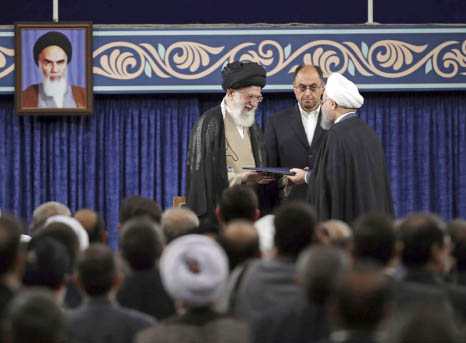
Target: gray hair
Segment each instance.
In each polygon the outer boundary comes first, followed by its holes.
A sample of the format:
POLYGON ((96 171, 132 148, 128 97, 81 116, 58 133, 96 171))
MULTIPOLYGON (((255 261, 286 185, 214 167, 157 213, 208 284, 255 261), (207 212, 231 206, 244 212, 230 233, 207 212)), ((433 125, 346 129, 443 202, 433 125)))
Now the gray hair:
POLYGON ((60 215, 71 216, 71 210, 65 205, 61 203, 53 201, 49 201, 44 203, 39 206, 33 211, 32 220, 30 226, 30 233, 34 233, 36 231, 41 228, 48 218, 56 215, 60 215))

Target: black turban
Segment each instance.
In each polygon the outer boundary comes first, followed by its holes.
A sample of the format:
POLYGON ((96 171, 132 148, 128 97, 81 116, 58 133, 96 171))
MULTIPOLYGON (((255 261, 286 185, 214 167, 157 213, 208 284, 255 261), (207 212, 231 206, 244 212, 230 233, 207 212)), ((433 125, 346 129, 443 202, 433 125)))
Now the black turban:
POLYGON ((225 66, 225 67, 222 71, 222 87, 225 91, 228 89, 239 89, 254 86, 264 87, 266 83, 266 72, 264 68, 257 63, 253 62, 232 62, 225 66))
POLYGON ((38 65, 39 56, 43 49, 49 46, 53 45, 58 46, 63 49, 67 56, 67 63, 70 63, 72 55, 72 48, 71 43, 67 37, 67 36, 60 32, 50 31, 39 37, 35 44, 33 49, 34 59, 37 65, 38 65))

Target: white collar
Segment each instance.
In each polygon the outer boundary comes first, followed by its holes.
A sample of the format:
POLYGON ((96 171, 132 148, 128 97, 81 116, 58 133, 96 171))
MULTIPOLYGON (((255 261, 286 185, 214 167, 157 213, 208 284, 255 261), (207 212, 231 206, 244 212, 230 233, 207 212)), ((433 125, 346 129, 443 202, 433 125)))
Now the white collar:
POLYGON ((321 106, 320 104, 317 109, 313 111, 309 112, 305 111, 298 102, 298 106, 301 114, 307 117, 308 116, 310 115, 317 116, 320 110, 321 106))
POLYGON ((343 115, 339 117, 335 120, 334 124, 336 124, 341 121, 346 117, 351 114, 355 113, 355 111, 351 111, 351 112, 346 113, 343 115))

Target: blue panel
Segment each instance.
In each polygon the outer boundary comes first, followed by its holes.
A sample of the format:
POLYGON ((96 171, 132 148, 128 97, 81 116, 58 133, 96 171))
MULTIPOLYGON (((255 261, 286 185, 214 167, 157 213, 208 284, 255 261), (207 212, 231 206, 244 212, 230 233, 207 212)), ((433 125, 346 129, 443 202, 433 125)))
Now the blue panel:
MULTIPOLYGON (((357 83, 360 89, 368 91, 395 90, 429 90, 466 89, 466 25, 448 26, 407 26, 381 25, 373 26, 361 25, 357 26, 329 26, 275 27, 253 26, 245 27, 139 28, 118 27, 94 29, 93 58, 94 90, 99 93, 222 92, 220 71, 226 63, 236 60, 260 62, 266 69, 268 77, 265 92, 290 92, 293 72, 299 64, 318 64, 327 76, 333 72, 341 72, 357 83)), ((12 70, 14 38, 10 30, 2 30, 0 34, 0 92, 12 92, 14 83, 12 70)))

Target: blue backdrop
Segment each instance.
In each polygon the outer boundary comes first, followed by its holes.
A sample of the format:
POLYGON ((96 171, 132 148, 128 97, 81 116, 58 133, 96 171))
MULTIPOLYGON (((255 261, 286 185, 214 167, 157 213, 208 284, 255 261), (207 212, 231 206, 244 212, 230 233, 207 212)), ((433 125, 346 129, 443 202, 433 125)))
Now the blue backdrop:
MULTIPOLYGON (((13 95, 0 95, 0 208, 9 210, 29 221, 34 208, 45 201, 55 200, 68 204, 72 210, 85 207, 97 210, 104 215, 110 231, 110 242, 113 248, 117 247, 117 229, 119 200, 128 195, 138 194, 155 199, 165 207, 171 207, 173 195, 184 195, 186 150, 191 128, 201 113, 221 102, 222 94, 207 95, 97 95, 95 101, 95 116, 85 117, 19 117, 14 115, 13 95)), ((445 218, 466 217, 466 94, 462 92, 431 93, 365 93, 365 103, 360 112, 361 117, 376 130, 385 148, 397 217, 413 211, 433 211, 445 218)), ((268 93, 257 114, 258 123, 263 126, 270 114, 296 103, 291 94, 268 93)))

